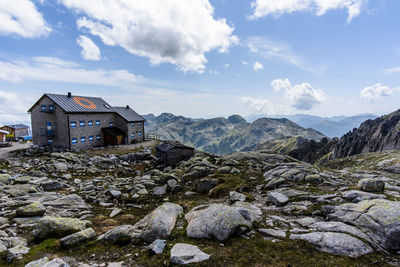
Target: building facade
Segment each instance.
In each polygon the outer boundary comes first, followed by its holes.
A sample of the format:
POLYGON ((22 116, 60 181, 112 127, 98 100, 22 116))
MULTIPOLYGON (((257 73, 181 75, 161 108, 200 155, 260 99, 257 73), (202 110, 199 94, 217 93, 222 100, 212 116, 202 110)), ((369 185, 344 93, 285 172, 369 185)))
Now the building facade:
POLYGON ((0 129, 6 131, 10 133, 6 135, 6 137, 7 141, 15 141, 19 139, 21 137, 28 136, 30 127, 26 125, 22 124, 13 124, 15 125, 10 125, 2 126, 0 129))
POLYGON ((126 144, 144 141, 144 119, 128 106, 124 107, 112 107, 101 98, 91 97, 74 96, 70 93, 65 95, 51 94, 45 94, 30 108, 32 128, 32 139, 34 144, 41 146, 51 146, 77 150, 106 145, 113 145, 126 144), (118 132, 119 134, 118 143, 105 143, 105 140, 116 140, 110 136, 118 132))

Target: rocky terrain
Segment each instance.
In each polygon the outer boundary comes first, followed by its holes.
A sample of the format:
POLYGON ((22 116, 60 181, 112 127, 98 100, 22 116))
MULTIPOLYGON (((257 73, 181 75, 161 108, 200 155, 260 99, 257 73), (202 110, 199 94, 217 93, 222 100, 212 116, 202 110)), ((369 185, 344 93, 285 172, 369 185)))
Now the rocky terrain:
POLYGON ((180 264, 196 263, 200 266, 281 266, 399 266, 400 258, 397 252, 400 248, 400 179, 400 152, 377 152, 331 161, 325 167, 319 167, 284 156, 263 151, 243 152, 222 156, 198 152, 190 160, 182 162, 175 168, 157 168, 151 147, 129 151, 118 148, 101 149, 78 153, 53 153, 31 149, 15 152, 9 163, 2 161, 0 165, 0 266, 168 266, 180 264))
POLYGON ((334 149, 331 158, 336 159, 368 152, 372 152, 394 150, 400 150, 400 110, 397 111, 373 120, 368 120, 362 123, 360 127, 344 135, 334 149))
POLYGON ((192 119, 167 113, 164 113, 156 117, 152 114, 143 116, 146 120, 146 132, 149 134, 154 134, 164 139, 178 141, 190 145, 207 152, 218 154, 227 154, 242 151, 251 151, 259 144, 269 140, 278 139, 286 137, 301 136, 307 139, 314 140, 319 140, 325 136, 319 132, 312 129, 305 129, 287 119, 281 119, 261 118, 251 123, 247 123, 243 118, 238 115, 233 115, 227 118, 201 119, 192 119))

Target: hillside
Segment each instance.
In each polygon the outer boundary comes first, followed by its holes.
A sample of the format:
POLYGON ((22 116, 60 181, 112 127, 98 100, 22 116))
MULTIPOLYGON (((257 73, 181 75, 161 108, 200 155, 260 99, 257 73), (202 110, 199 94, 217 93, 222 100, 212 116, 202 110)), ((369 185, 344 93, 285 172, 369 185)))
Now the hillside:
POLYGON ((168 113, 164 113, 159 116, 155 116, 152 114, 142 116, 147 120, 146 130, 148 134, 155 134, 162 137, 163 139, 179 141, 205 151, 218 154, 227 154, 240 151, 249 151, 255 149, 257 145, 269 140, 298 136, 313 140, 320 140, 324 135, 312 129, 306 129, 287 119, 280 119, 262 118, 258 119, 252 123, 249 123, 239 115, 233 115, 227 118, 199 119, 193 119, 175 115, 168 113))
MULTIPOLYGON (((294 115, 281 115, 269 116, 275 118, 285 118, 290 120, 294 122, 304 128, 311 128, 316 130, 320 132, 329 137, 339 137, 356 128, 360 126, 361 123, 369 119, 375 119, 377 116, 373 114, 361 114, 353 116, 341 116, 323 117, 311 115, 301 114, 294 115)), ((251 122, 259 117, 256 116, 250 116, 246 118, 251 122)))
POLYGON ((332 159, 336 159, 369 152, 375 152, 393 150, 400 150, 400 110, 397 111, 373 120, 368 120, 362 123, 360 127, 344 135, 336 145, 331 156, 332 159))

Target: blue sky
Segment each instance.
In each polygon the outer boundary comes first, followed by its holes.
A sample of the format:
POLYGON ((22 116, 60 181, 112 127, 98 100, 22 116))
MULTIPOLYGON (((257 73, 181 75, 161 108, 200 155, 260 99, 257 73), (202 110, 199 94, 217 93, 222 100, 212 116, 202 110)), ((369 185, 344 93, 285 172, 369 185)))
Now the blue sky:
POLYGON ((390 0, 280 0, 209 0, 153 0, 139 1, 117 0, 56 0, 16 0, 0 2, 0 123, 25 122, 29 120, 28 109, 43 93, 72 93, 78 95, 100 96, 113 105, 129 105, 141 114, 169 112, 190 117, 204 117, 259 114, 271 115, 304 113, 322 116, 351 115, 362 113, 384 114, 398 109, 400 100, 400 1, 390 0))

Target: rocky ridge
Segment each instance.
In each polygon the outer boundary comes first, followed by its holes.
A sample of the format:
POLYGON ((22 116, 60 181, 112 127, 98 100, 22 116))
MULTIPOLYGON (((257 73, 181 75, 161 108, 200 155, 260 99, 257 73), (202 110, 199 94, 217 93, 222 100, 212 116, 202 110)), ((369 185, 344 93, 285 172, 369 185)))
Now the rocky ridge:
POLYGON ((220 156, 198 152, 190 160, 182 162, 175 168, 157 169, 155 159, 150 148, 121 154, 119 148, 78 153, 65 152, 61 153, 38 152, 30 149, 16 153, 14 159, 0 170, 0 265, 29 266, 36 264, 66 264, 72 266, 153 266, 176 264, 197 263, 201 266, 244 265, 251 259, 254 264, 320 266, 331 264, 339 266, 365 265, 375 261, 382 265, 400 265, 400 258, 396 253, 400 239, 399 203, 400 195, 400 181, 395 166, 400 160, 400 153, 375 153, 376 162, 368 168, 356 168, 357 164, 340 162, 323 168, 296 160, 291 157, 263 151, 243 152, 220 156))

